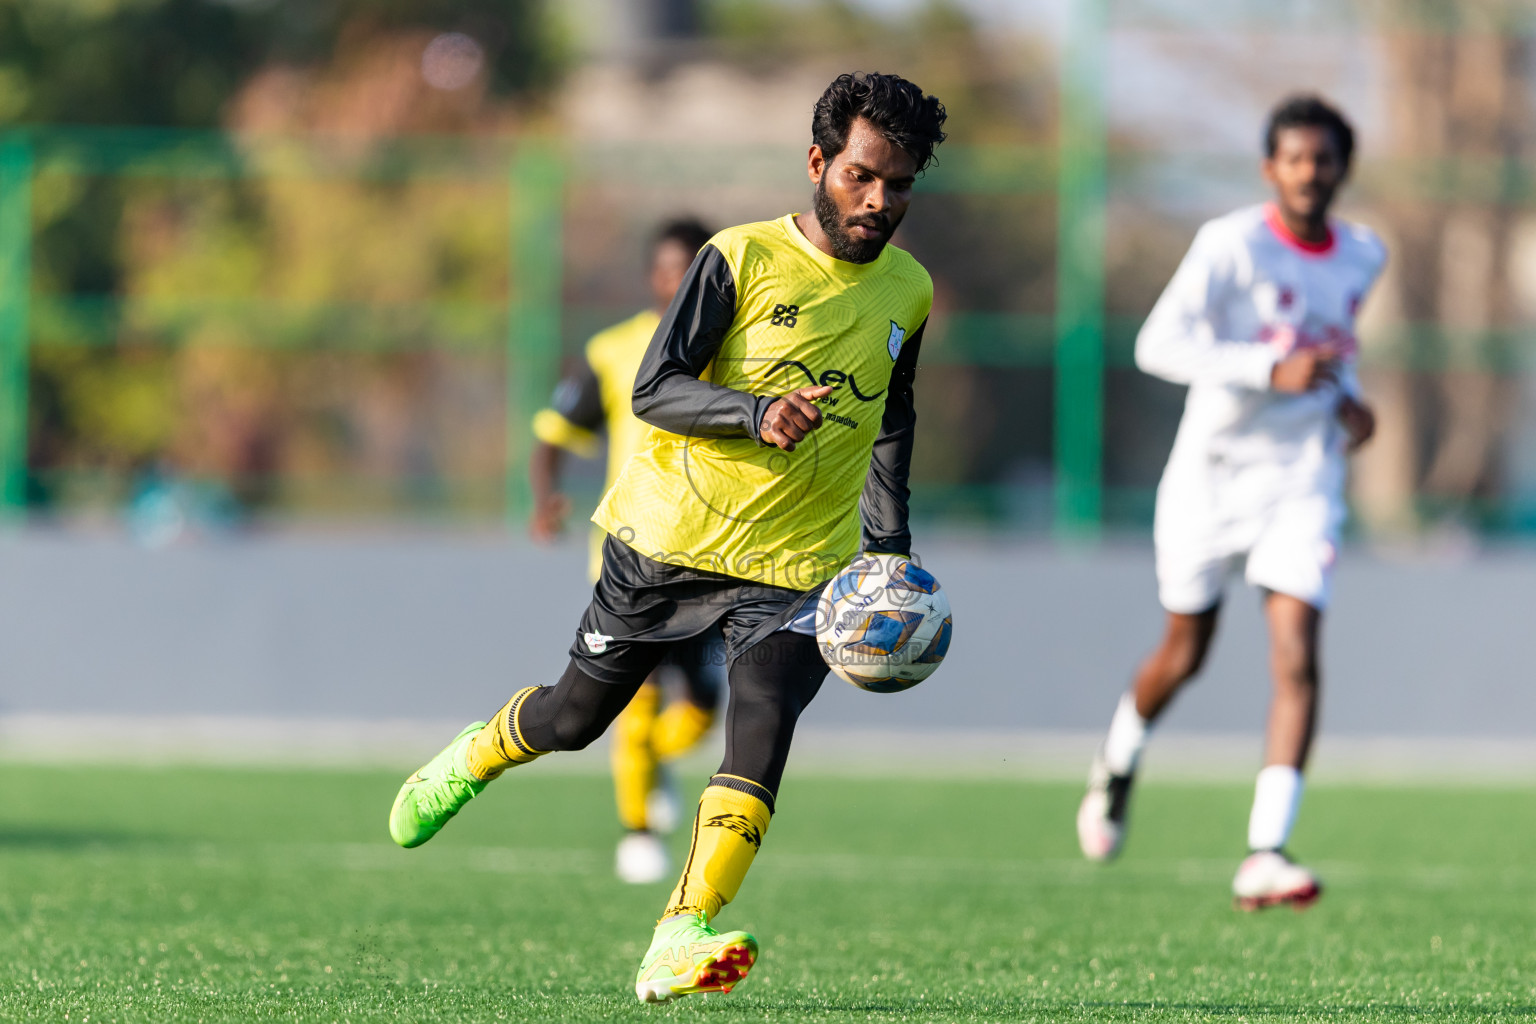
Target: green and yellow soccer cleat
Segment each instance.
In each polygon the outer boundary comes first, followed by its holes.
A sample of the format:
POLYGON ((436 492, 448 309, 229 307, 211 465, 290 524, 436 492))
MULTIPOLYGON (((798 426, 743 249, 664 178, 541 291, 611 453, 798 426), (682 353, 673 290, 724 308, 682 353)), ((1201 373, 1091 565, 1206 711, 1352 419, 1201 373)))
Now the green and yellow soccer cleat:
POLYGON ((645 955, 637 976, 635 991, 641 1002, 660 1003, 685 995, 714 992, 728 993, 746 977, 758 955, 757 939, 742 930, 718 934, 701 915, 681 915, 658 923, 652 943, 645 955))
POLYGON ((471 738, 487 723, 477 722, 469 725, 441 752, 408 778, 394 801, 389 818, 389 830, 394 841, 404 848, 416 847, 431 839, 461 808, 484 789, 488 782, 472 776, 466 765, 466 754, 471 738))

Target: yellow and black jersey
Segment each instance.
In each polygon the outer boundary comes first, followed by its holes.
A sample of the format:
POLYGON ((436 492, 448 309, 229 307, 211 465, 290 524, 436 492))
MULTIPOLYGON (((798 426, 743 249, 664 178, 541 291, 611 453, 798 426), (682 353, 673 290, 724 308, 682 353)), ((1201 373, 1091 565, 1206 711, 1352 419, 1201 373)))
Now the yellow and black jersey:
MULTIPOLYGON (((612 485, 625 461, 644 446, 651 427, 634 416, 631 397, 636 374, 661 317, 648 309, 593 336, 585 346, 583 363, 575 374, 562 380, 556 389, 550 407, 539 411, 533 419, 533 433, 538 439, 587 458, 597 454, 597 433, 606 429, 608 444, 605 488, 612 485)), ((601 562, 602 531, 594 531, 591 558, 591 575, 595 581, 601 562)))
POLYGON ((908 475, 915 418, 912 389, 923 328, 932 303, 932 280, 909 254, 889 244, 873 263, 853 265, 817 250, 790 216, 723 230, 701 251, 657 328, 634 382, 634 413, 654 427, 646 447, 626 463, 592 518, 608 533, 650 559, 800 590, 821 584, 860 550, 909 552, 908 475), (786 392, 817 383, 835 389, 820 402, 825 422, 791 453, 762 443, 758 431, 767 406, 786 392))

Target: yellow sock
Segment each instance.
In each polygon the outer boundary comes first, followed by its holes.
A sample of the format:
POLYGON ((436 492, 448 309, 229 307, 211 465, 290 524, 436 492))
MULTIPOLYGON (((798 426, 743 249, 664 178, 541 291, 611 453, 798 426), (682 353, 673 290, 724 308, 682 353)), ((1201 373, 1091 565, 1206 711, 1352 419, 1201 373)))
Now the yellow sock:
POLYGON ((707 733, 714 720, 714 712, 700 707, 688 700, 678 700, 669 705, 655 720, 650 733, 650 747, 659 761, 670 761, 686 753, 707 733))
POLYGON ((613 724, 610 754, 618 816, 624 828, 634 830, 647 828, 647 797, 656 784, 657 761, 651 742, 660 703, 660 689, 653 684, 647 683, 641 687, 613 724))
POLYGON ((681 878, 671 896, 663 918, 691 912, 710 920, 735 897, 767 830, 773 809, 773 795, 765 788, 749 780, 727 775, 715 775, 701 798, 694 825, 691 849, 681 878))
POLYGON ((534 686, 518 691, 504 707, 471 739, 466 756, 467 766, 472 774, 483 780, 494 779, 511 766, 529 762, 547 752, 535 750, 523 740, 517 724, 517 712, 523 701, 540 687, 534 686))

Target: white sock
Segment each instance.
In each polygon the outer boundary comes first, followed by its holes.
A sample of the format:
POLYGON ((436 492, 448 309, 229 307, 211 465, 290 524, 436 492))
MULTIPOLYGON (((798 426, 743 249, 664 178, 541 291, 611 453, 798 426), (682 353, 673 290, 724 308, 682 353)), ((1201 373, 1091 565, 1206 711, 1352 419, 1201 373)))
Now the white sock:
POLYGON ((1122 697, 1116 709, 1104 744, 1103 755, 1108 770, 1115 775, 1128 775, 1134 772, 1138 760, 1146 741, 1149 724, 1136 710, 1134 695, 1128 691, 1122 697))
POLYGON ((1272 765, 1264 768, 1258 774, 1249 825, 1248 844, 1251 850, 1274 850, 1283 847, 1288 838, 1296 817, 1303 791, 1303 778, 1296 768, 1286 765, 1272 765))

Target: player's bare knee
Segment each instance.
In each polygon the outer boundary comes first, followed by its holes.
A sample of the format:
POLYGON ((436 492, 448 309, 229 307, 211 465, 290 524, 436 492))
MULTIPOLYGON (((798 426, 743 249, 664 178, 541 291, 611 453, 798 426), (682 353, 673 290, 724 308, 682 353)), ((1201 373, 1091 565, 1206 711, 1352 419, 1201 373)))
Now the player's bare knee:
POLYGON ((1271 660, 1274 684, 1277 690, 1290 692, 1298 696, 1310 696, 1319 684, 1316 654, 1304 643, 1277 642, 1272 647, 1271 660))
POLYGON ((1182 648, 1179 655, 1179 659, 1180 682, 1186 682, 1194 678, 1202 669, 1208 653, 1209 643, 1195 641, 1182 648))
POLYGON ((1166 639, 1161 652, 1163 669, 1174 683, 1181 685, 1194 678, 1202 668, 1210 646, 1208 639, 1192 633, 1172 634, 1166 639))
POLYGON ((1175 684, 1180 685, 1190 680, 1200 672, 1209 651, 1215 628, 1216 608, 1197 614, 1171 614, 1159 654, 1162 669, 1175 684))
POLYGON ((1277 666, 1274 675, 1274 684, 1277 690, 1288 693, 1298 698, 1313 699, 1319 687, 1318 675, 1315 666, 1300 664, 1287 666, 1277 666))
POLYGON ((1307 630, 1300 628, 1271 628, 1270 655, 1277 677, 1282 675, 1299 680, 1316 677, 1317 655, 1317 645, 1307 630))

